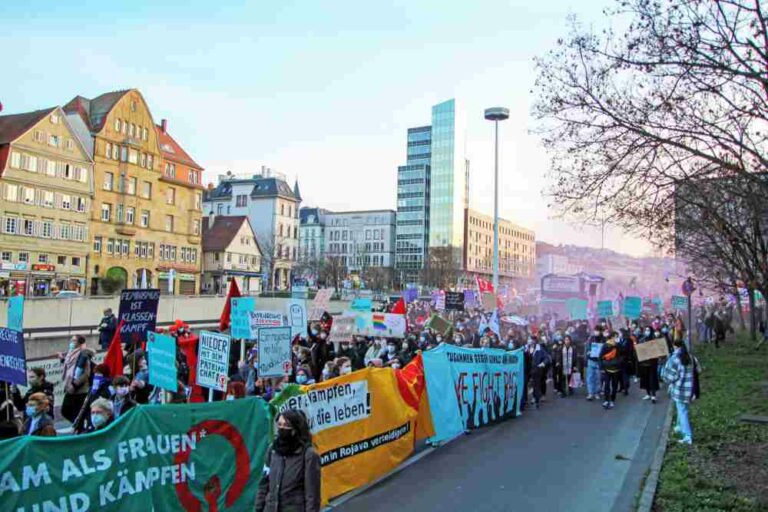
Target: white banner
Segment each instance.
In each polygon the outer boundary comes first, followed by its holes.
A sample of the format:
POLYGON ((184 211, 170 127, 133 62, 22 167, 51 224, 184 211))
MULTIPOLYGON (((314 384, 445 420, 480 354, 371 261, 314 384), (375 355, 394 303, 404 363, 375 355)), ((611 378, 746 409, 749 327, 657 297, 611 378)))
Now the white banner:
MULTIPOLYGON (((26 362, 26 368, 28 372, 31 368, 40 367, 44 369, 46 373, 46 381, 54 384, 54 400, 56 408, 62 405, 64 394, 63 369, 63 365, 55 355, 54 357, 39 358, 32 360, 28 359, 26 362)), ((102 363, 106 355, 106 352, 100 352, 95 354, 92 360, 94 366, 102 363)), ((24 386, 18 386, 22 396, 28 389, 24 386)))
POLYGON ((206 331, 200 331, 198 346, 197 377, 197 384, 201 386, 222 391, 226 391, 226 387, 229 367, 229 355, 231 344, 230 336, 206 331))
POLYGON ((308 391, 307 393, 291 397, 280 407, 280 411, 291 409, 299 409, 306 413, 312 434, 314 434, 326 429, 335 427, 363 419, 371 415, 370 396, 368 390, 368 380, 363 380, 340 384, 325 388, 308 391))
POLYGON ((265 327, 279 327, 283 326, 283 314, 279 312, 265 311, 249 311, 250 325, 250 340, 258 339, 258 330, 265 327))

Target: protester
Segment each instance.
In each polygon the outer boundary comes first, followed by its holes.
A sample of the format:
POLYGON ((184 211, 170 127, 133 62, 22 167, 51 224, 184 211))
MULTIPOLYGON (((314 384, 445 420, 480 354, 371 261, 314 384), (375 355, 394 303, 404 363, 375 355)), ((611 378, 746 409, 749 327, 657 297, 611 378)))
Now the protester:
POLYGON ((57 435, 52 417, 47 414, 49 406, 49 400, 45 393, 41 392, 37 392, 29 396, 25 408, 25 421, 22 430, 24 435, 47 437, 52 437, 57 435))
MULTIPOLYGON (((567 392, 567 396, 572 396, 574 393, 574 387, 573 376, 578 372, 577 365, 576 352, 571 335, 566 335, 563 339, 563 344, 559 351, 560 353, 561 367, 564 384, 568 388, 567 392)), ((560 392, 565 395, 564 390, 560 392)))
POLYGON ((114 336, 117 325, 117 320, 110 307, 103 310, 103 316, 98 326, 99 338, 99 344, 102 350, 107 350, 114 336))
POLYGON ((108 400, 103 398, 99 398, 92 403, 90 407, 90 413, 91 423, 84 433, 88 433, 104 429, 113 422, 114 418, 113 404, 108 400))
POLYGON ((46 380, 46 373, 44 368, 40 367, 32 367, 27 373, 27 379, 28 387, 23 397, 20 393, 18 387, 14 385, 12 391, 12 397, 15 407, 20 411, 24 411, 30 396, 36 393, 44 393, 48 400, 48 413, 52 418, 54 414, 54 385, 46 380))
POLYGON ((617 345, 617 339, 612 336, 606 340, 601 349, 599 358, 601 369, 605 373, 604 388, 603 393, 604 399, 603 406, 606 410, 614 408, 623 362, 623 355, 620 349, 617 345))
POLYGON ((697 360, 687 351, 684 343, 680 340, 675 340, 675 350, 673 354, 668 360, 663 371, 663 379, 669 386, 669 393, 676 406, 677 419, 674 431, 682 436, 679 442, 685 444, 693 444, 693 435, 689 418, 689 405, 694 398, 698 397, 697 382, 700 371, 697 360))
MULTIPOLYGON (((646 395, 642 400, 649 400, 653 403, 657 402, 656 393, 659 389, 658 358, 653 358, 638 362, 638 370, 640 377, 640 388, 646 391, 646 395)), ((650 325, 644 329, 643 335, 638 342, 640 344, 648 342, 654 339, 650 325)))
POLYGON ((544 349, 541 344, 534 339, 530 349, 531 351, 531 372, 530 376, 533 393, 533 402, 537 410, 540 406, 541 398, 544 393, 543 384, 546 374, 548 368, 551 364, 551 359, 548 353, 544 349))
POLYGON ((61 415, 72 423, 74 423, 89 393, 92 363, 94 352, 87 348, 85 338, 81 335, 76 335, 71 338, 68 353, 58 355, 64 366, 62 379, 64 383, 64 396, 61 408, 61 415))
POLYGON ((596 328, 586 344, 586 348, 585 357, 587 361, 587 371, 586 375, 587 395, 586 400, 591 401, 599 397, 601 379, 600 381, 600 362, 599 355, 601 351, 604 340, 602 332, 596 328))
POLYGON ((312 441, 307 420, 303 412, 291 409, 281 412, 276 419, 277 435, 269 451, 268 464, 263 477, 260 482, 255 511, 260 512, 285 512, 290 511, 319 512, 321 496, 320 492, 321 482, 320 459, 312 445, 312 441))
POLYGON ((137 405, 136 401, 130 396, 130 382, 128 378, 123 375, 113 378, 112 385, 114 392, 112 399, 114 419, 117 419, 128 412, 131 409, 137 405))

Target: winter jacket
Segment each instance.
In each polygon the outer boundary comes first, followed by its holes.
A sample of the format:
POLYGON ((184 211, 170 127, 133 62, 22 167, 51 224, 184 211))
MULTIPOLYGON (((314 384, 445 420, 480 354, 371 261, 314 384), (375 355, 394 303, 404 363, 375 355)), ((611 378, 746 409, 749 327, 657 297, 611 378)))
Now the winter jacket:
POLYGON ((75 395, 87 394, 90 390, 90 386, 92 370, 93 365, 92 360, 95 354, 92 350, 86 348, 81 350, 75 362, 69 367, 65 361, 64 378, 64 390, 66 394, 75 395))
POLYGON ((612 342, 610 343, 605 343, 602 347, 600 354, 599 361, 601 369, 609 373, 617 373, 622 369, 624 361, 624 356, 620 347, 616 343, 612 342))
POLYGON ((46 437, 51 437, 57 435, 53 420, 49 415, 45 414, 39 420, 35 426, 33 431, 30 430, 32 422, 32 418, 27 418, 24 423, 22 431, 24 435, 28 435, 46 437))
POLYGON ((114 314, 102 317, 98 328, 99 334, 99 343, 103 350, 107 350, 114 336, 116 330, 117 324, 116 318, 114 314))
POLYGON ((52 418, 54 414, 54 384, 47 381, 43 381, 42 384, 31 386, 27 389, 26 393, 22 396, 17 388, 14 389, 12 396, 15 407, 20 411, 24 411, 30 396, 33 394, 41 392, 45 394, 49 402, 48 413, 52 418))
POLYGON ((262 479, 259 486, 255 512, 319 512, 321 499, 320 458, 311 446, 298 448, 292 455, 284 456, 277 453, 274 449, 270 449, 269 471, 262 479))

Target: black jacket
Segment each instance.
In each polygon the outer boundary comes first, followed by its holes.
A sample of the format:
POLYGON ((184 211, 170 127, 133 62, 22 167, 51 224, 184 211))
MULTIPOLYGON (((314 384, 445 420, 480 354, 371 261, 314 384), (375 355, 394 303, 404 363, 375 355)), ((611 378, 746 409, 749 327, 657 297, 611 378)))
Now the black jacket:
POLYGON ((99 344, 103 349, 107 349, 113 338, 116 330, 117 324, 116 318, 114 314, 103 317, 99 325, 99 344))
POLYGON ((321 492, 320 458, 312 447, 301 447, 294 454, 284 457, 271 448, 269 458, 269 473, 263 477, 260 482, 255 511, 260 512, 320 512, 321 492))
POLYGON ((48 413, 52 418, 54 415, 54 384, 47 381, 45 381, 40 385, 30 386, 24 395, 22 396, 17 388, 13 392, 12 397, 15 407, 20 411, 24 411, 29 398, 32 394, 42 392, 47 396, 49 402, 48 413))

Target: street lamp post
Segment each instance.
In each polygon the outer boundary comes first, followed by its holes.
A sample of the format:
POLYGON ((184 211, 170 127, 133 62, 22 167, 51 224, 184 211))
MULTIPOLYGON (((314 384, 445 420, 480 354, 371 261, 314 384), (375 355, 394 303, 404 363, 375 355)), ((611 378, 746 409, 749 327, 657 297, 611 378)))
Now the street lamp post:
POLYGON ((486 120, 493 121, 495 126, 495 166, 494 189, 494 237, 493 260, 493 282, 494 292, 498 293, 499 285, 499 216, 498 205, 499 201, 498 194, 499 168, 499 160, 498 155, 499 151, 498 134, 498 123, 509 118, 509 109, 502 107, 493 107, 485 110, 484 116, 486 120))

